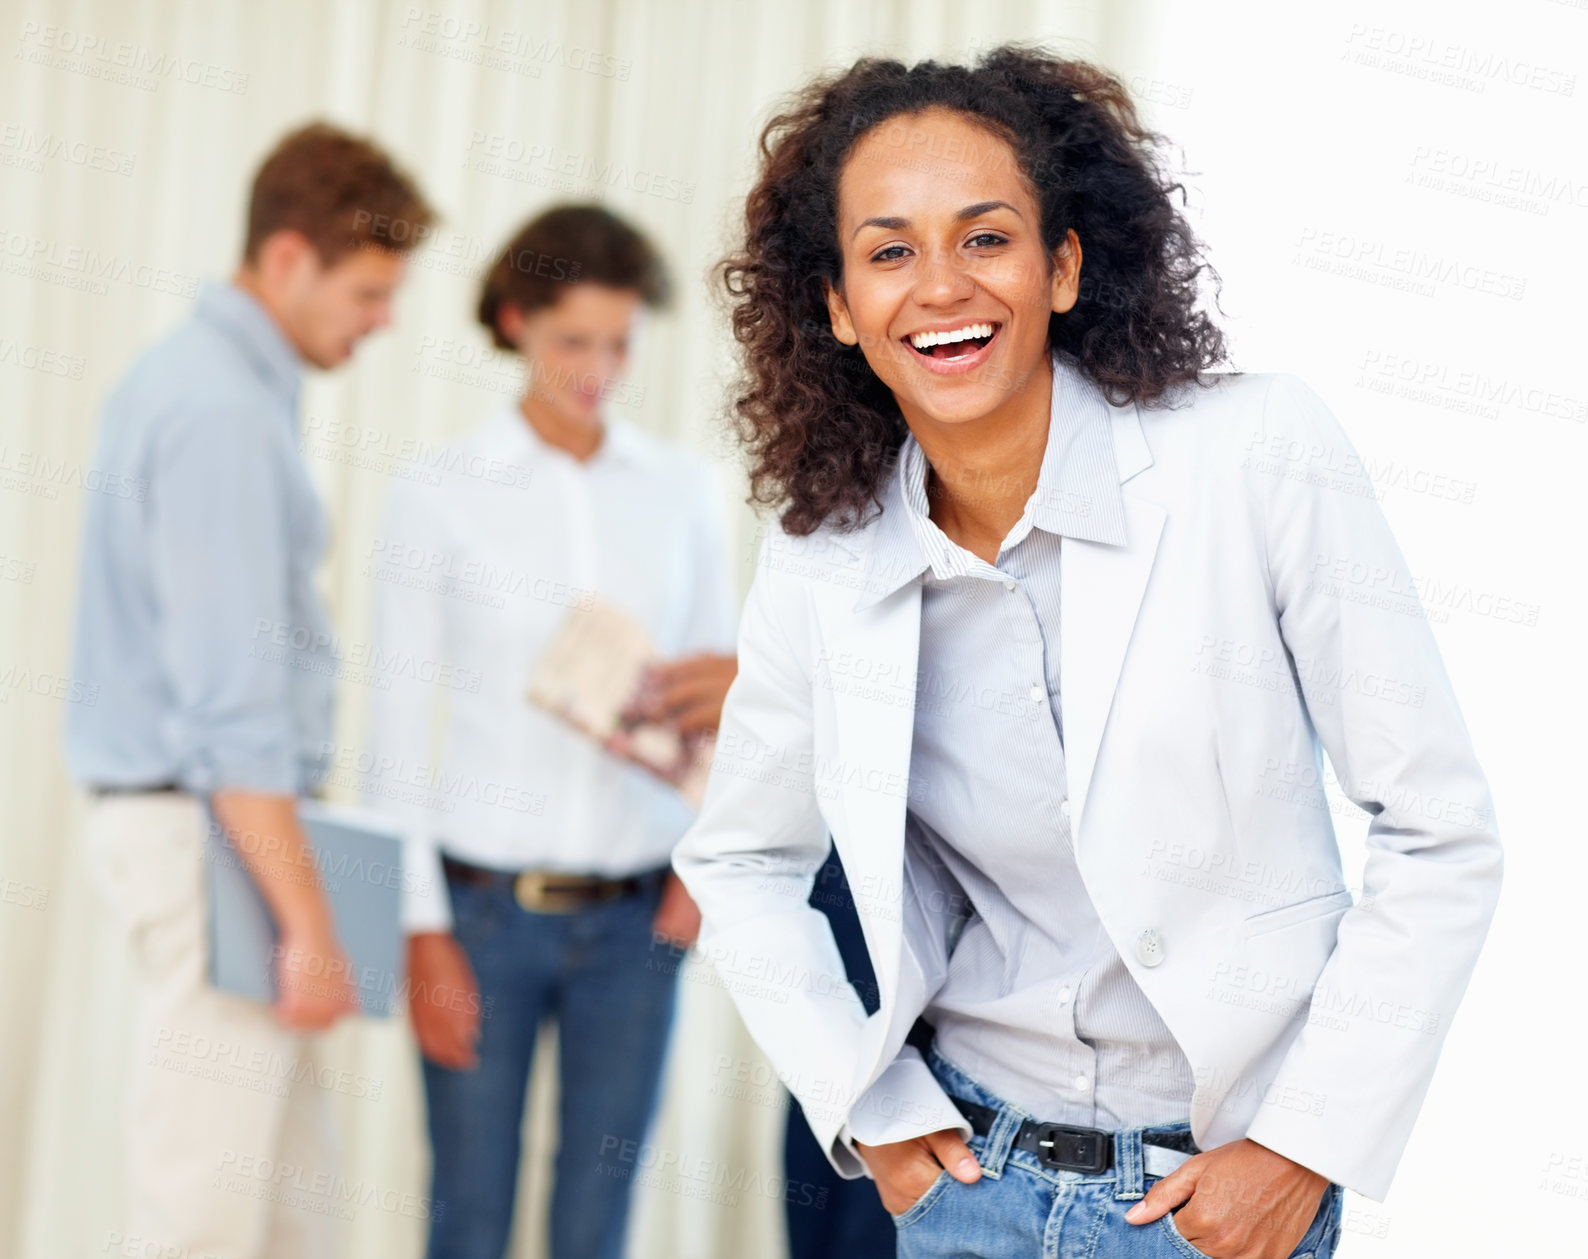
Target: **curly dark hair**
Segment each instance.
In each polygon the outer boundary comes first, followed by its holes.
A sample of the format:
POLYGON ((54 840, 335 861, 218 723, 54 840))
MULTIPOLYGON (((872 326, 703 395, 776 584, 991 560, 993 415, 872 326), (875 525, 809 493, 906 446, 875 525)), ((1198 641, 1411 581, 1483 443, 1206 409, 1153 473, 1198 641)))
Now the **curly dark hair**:
POLYGON ((867 58, 796 93, 760 134, 760 177, 746 200, 744 244, 718 267, 730 301, 733 334, 745 350, 744 378, 733 402, 735 427, 751 458, 751 501, 780 509, 782 527, 800 537, 830 521, 838 529, 855 528, 879 491, 908 430, 891 392, 867 365, 860 349, 842 345, 832 334, 823 281, 842 288, 842 258, 837 229, 838 181, 846 158, 861 137, 891 117, 941 107, 966 114, 1010 146, 1041 207, 1043 244, 1050 254, 1075 230, 1085 258, 1079 297, 1072 311, 1051 316, 1048 341, 1114 402, 1161 403, 1176 386, 1203 382, 1203 372, 1227 358, 1222 332, 1198 305, 1200 276, 1219 282, 1173 196, 1185 194, 1161 161, 1163 138, 1142 126, 1124 84, 1106 70, 1025 45, 1005 44, 971 66, 867 58))

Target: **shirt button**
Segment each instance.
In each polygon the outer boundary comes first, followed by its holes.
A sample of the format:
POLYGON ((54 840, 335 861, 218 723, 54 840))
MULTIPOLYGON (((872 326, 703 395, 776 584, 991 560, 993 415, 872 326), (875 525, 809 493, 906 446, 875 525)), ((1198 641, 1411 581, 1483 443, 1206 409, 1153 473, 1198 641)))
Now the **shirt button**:
POLYGON ((1070 1001, 1073 995, 1072 990, 1068 985, 1060 989, 1057 995, 1060 1005, 1067 1005, 1070 1001))
POLYGON ((1004 584, 1004 588, 1009 592, 1015 591, 1017 587, 1017 583, 1012 579, 1005 579, 1004 584))
POLYGON ((1080 1075, 1075 1078, 1075 1087, 1079 1090, 1084 1091, 1088 1089, 1090 1084, 1089 1078, 1084 1075, 1080 1075))
POLYGON ((1047 697, 1044 687, 1039 684, 1033 684, 1030 691, 1030 697, 1033 703, 1039 703, 1044 701, 1047 697))
POLYGON ((1136 951, 1138 959, 1144 967, 1157 967, 1164 959, 1164 947, 1161 935, 1156 929, 1148 928, 1141 932, 1136 942, 1136 951))
POLYGON ((1058 807, 1060 815, 1067 819, 1071 816, 1071 808, 1069 800, 1066 796, 1059 802, 1058 807))

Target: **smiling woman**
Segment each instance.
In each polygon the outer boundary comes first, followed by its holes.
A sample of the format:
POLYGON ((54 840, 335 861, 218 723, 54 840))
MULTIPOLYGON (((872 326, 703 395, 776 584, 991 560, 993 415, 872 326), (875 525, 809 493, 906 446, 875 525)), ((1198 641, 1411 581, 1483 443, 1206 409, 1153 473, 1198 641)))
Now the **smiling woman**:
POLYGON ((780 507, 783 528, 802 537, 824 522, 856 523, 876 496, 905 433, 908 397, 927 372, 942 382, 958 377, 956 405, 980 414, 990 391, 1017 392, 1023 384, 1012 365, 1031 361, 1031 346, 1048 339, 1114 401, 1151 403, 1225 359, 1223 335, 1197 305, 1204 263, 1199 243, 1173 201, 1180 189, 1159 161, 1159 138, 1141 125, 1123 84, 1097 67, 1007 45, 973 67, 868 59, 807 87, 764 128, 762 177, 747 198, 745 246, 721 268, 748 371, 734 409, 751 458, 755 501, 780 507), (878 302, 915 286, 921 267, 936 268, 942 285, 978 285, 983 292, 972 308, 898 326, 869 302, 863 313, 855 308, 857 268, 878 302), (853 223, 836 222, 841 181, 865 206, 853 223), (930 204, 931 214, 911 221, 898 207, 930 204))
POLYGON ((1319 557, 1345 556, 1373 571, 1405 571, 1376 493, 1338 421, 1294 378, 1217 372, 1225 343, 1197 301, 1205 263, 1123 87, 1103 70, 1010 46, 969 67, 867 60, 806 90, 767 130, 742 253, 724 268, 749 377, 736 405, 759 500, 781 508, 781 531, 769 529, 741 623, 737 676, 723 709, 719 746, 771 748, 810 778, 714 774, 700 815, 672 858, 702 914, 701 941, 838 1175, 873 1179, 903 1256, 1034 1255, 1068 1245, 1128 1259, 1328 1259, 1338 1244, 1341 1186, 1383 1200, 1439 1052, 1436 1037, 1337 1011, 1339 991, 1443 1015, 1459 1001, 1497 895, 1501 862, 1487 789, 1426 621, 1318 583, 1319 557), (830 929, 806 901, 830 838, 851 882, 879 996, 874 1014, 843 998, 830 929), (1321 766, 1325 752, 1369 825, 1360 904, 1346 889, 1330 811, 1254 788, 1276 764, 1321 766), (1210 853, 1210 868, 1265 871, 1299 900, 1265 907, 1150 855, 1158 836, 1210 853), (1331 482, 1250 458, 1271 442, 1339 453, 1354 474, 1331 482), (1425 704, 1395 710, 1317 680, 1368 675, 1416 680, 1425 704), (1220 1000, 1207 978, 1239 974, 1293 978, 1297 1001, 1220 1000), (1222 641, 1273 661, 1271 677, 1204 667, 1198 657, 1222 641), (1017 714, 963 701, 916 703, 937 678, 964 694, 1030 697, 1017 714), (850 685, 842 662, 860 660, 909 680, 888 695, 850 685), (1408 809, 1410 798, 1462 801, 1461 818, 1408 809), (797 991, 759 983, 766 974, 811 976, 797 991))

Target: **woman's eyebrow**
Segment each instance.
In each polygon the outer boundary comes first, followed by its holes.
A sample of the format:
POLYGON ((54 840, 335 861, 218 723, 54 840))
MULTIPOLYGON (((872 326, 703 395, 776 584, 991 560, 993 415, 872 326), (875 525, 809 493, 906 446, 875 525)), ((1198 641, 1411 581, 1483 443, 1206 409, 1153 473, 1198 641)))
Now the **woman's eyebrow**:
POLYGON ((851 238, 858 235, 860 231, 869 226, 879 227, 891 231, 908 229, 911 221, 907 218, 895 216, 873 216, 859 223, 852 233, 851 238))
POLYGON ((998 208, 1008 209, 1019 218, 1023 217, 1015 207, 1006 202, 999 200, 992 200, 978 203, 966 207, 956 214, 956 221, 962 221, 977 217, 998 208))
MULTIPOLYGON (((956 221, 965 221, 1000 208, 1009 210, 1019 218, 1023 218, 1015 207, 1001 200, 992 200, 973 204, 958 211, 955 216, 956 221)), ((864 220, 855 228, 851 238, 868 226, 880 227, 886 230, 904 230, 911 226, 911 221, 907 218, 895 216, 874 216, 864 220)))

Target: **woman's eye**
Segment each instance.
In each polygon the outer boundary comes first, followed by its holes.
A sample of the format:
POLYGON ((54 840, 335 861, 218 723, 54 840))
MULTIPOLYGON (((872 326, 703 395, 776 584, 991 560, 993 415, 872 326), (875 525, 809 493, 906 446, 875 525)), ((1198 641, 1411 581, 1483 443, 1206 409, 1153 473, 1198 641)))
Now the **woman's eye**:
POLYGON ((902 256, 906 251, 905 247, 898 245, 887 247, 872 257, 871 261, 875 262, 884 261, 893 261, 902 256))
POLYGON ((996 246, 1007 243, 1007 239, 996 233, 990 232, 984 232, 972 237, 968 243, 973 246, 982 245, 996 246))

